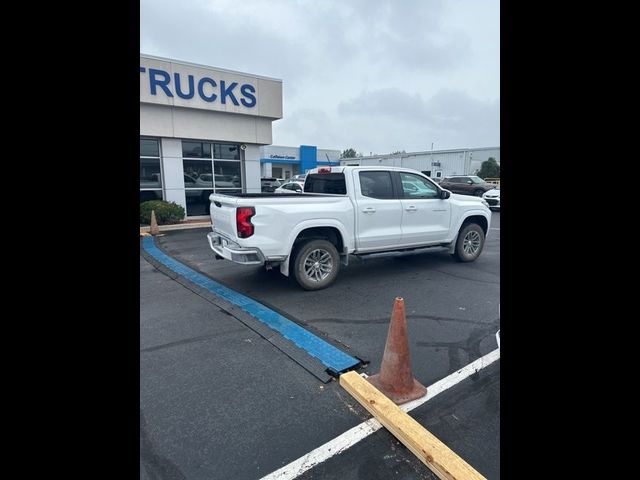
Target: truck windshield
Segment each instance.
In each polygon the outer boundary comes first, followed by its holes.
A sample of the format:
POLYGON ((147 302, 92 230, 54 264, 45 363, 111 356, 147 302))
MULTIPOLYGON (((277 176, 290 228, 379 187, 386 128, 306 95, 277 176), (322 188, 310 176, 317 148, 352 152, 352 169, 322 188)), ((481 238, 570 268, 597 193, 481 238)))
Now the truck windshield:
POLYGON ((346 194, 346 187, 344 173, 326 173, 324 174, 307 174, 304 186, 304 192, 309 193, 339 194, 344 195, 346 194))

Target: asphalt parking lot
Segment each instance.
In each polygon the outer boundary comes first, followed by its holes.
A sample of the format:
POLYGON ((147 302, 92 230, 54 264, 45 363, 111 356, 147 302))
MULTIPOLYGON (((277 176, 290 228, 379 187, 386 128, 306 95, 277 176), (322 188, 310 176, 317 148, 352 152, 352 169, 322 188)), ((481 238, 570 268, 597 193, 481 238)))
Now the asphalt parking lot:
MULTIPOLYGON (((140 263, 141 287, 141 391, 141 478, 237 478, 258 479, 289 463, 371 417, 335 380, 325 383, 229 313, 165 275, 141 256, 140 263)), ((178 230, 156 238, 156 244, 166 254, 226 286, 260 302, 329 341, 348 354, 369 362, 357 371, 371 374, 379 372, 393 301, 396 296, 405 298, 414 376, 426 387, 497 348, 495 333, 499 329, 500 259, 500 214, 495 212, 483 254, 475 263, 457 263, 445 252, 353 262, 341 271, 337 281, 324 291, 306 292, 292 279, 259 267, 243 267, 224 260, 215 261, 205 238, 208 229, 178 230)), ((498 361, 412 411, 412 416, 488 478, 499 478, 500 368, 498 361)), ((437 478, 386 430, 382 429, 344 452, 304 472, 299 478, 437 478)))

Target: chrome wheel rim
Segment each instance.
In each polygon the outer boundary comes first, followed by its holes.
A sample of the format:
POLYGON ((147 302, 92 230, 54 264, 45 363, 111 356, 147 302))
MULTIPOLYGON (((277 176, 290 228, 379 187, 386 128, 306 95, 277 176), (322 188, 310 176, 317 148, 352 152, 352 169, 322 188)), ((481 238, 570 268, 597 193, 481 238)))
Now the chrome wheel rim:
POLYGON ((331 273, 333 269, 333 261, 329 252, 322 249, 314 249, 305 257, 303 265, 304 272, 307 278, 312 281, 320 282, 326 279, 331 273))
POLYGON ((481 242, 481 238, 478 232, 474 230, 468 232, 464 238, 463 243, 463 249, 466 255, 475 255, 479 250, 481 242))

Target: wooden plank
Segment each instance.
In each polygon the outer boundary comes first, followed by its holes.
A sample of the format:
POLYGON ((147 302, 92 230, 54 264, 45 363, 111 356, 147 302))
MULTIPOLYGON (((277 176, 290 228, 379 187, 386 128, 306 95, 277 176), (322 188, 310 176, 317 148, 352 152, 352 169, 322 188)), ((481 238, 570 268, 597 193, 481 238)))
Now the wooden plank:
POLYGON ((373 415, 383 425, 437 475, 441 480, 466 480, 487 479, 478 472, 394 403, 371 384, 354 371, 350 371, 341 375, 339 379, 340 385, 373 415))

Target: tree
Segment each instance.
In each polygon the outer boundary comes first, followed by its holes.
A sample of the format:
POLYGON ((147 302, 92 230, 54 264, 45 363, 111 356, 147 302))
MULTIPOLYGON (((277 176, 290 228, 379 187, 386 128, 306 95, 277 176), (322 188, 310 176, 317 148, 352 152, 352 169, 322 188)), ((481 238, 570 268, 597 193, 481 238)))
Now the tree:
POLYGON ((478 176, 484 179, 487 178, 500 178, 500 166, 493 157, 489 157, 486 161, 482 162, 480 169, 477 172, 477 176, 478 176))
POLYGON ((348 148, 343 151, 341 155, 341 158, 355 158, 356 156, 356 151, 352 148, 348 148))

